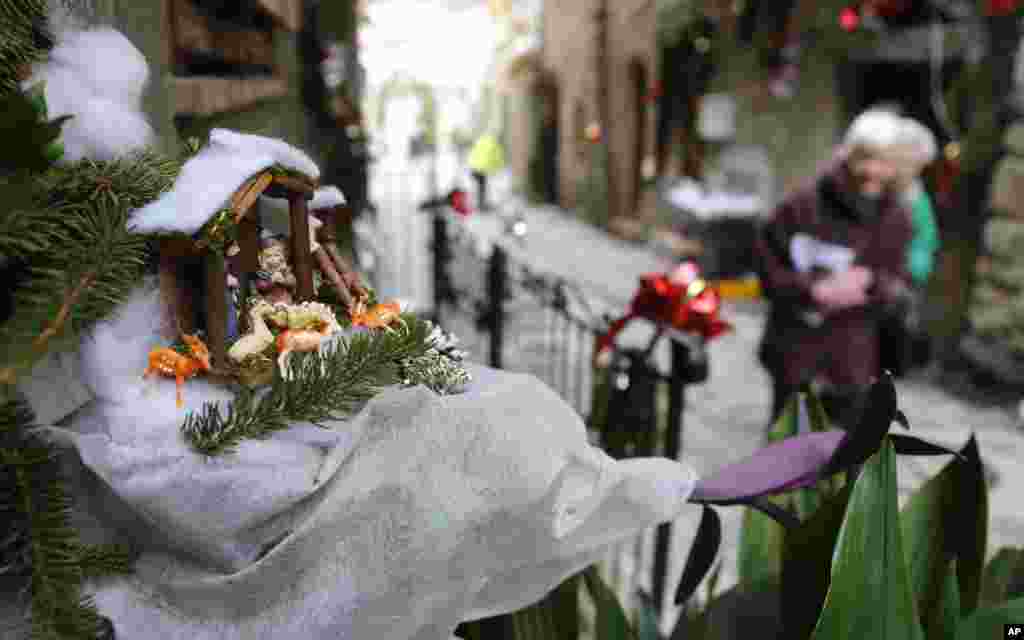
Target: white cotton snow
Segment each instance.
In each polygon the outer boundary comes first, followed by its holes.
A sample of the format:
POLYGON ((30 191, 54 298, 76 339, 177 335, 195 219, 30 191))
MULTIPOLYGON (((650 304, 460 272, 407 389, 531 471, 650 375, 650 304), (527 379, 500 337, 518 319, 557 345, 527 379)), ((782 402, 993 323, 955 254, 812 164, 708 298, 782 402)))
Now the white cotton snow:
POLYGON ((331 185, 317 189, 312 200, 308 203, 311 211, 343 205, 347 202, 340 189, 335 186, 331 185))
POLYGON ((149 69, 145 58, 123 34, 111 28, 95 28, 67 35, 66 39, 59 41, 50 53, 50 61, 65 69, 71 70, 99 96, 112 100, 122 105, 139 106, 149 75, 149 69))
POLYGON ((264 154, 269 155, 273 158, 274 162, 315 179, 320 178, 320 171, 315 162, 305 153, 282 140, 251 134, 245 134, 230 130, 217 128, 210 131, 210 144, 228 149, 233 149, 244 154, 264 154))
POLYGON ((246 154, 216 145, 209 145, 185 163, 172 189, 156 200, 133 213, 131 221, 137 233, 147 233, 177 231, 187 233, 195 233, 218 211, 227 205, 231 197, 249 178, 274 164, 274 160, 270 155, 261 153, 246 154))
MULTIPOLYGON (((319 177, 319 171, 311 159, 302 152, 282 141, 255 135, 243 134, 224 129, 214 129, 210 134, 210 143, 185 164, 173 188, 155 201, 133 213, 132 223, 138 233, 177 231, 194 234, 218 211, 226 206, 231 196, 253 175, 276 164, 292 168, 312 177, 319 177)), ((260 201, 271 207, 284 207, 284 221, 287 221, 287 200, 261 197, 260 201)), ((286 227, 276 233, 288 233, 286 227)))
POLYGON ((102 161, 108 161, 153 143, 154 133, 141 111, 140 101, 148 76, 148 70, 144 57, 122 34, 108 27, 81 31, 65 31, 58 34, 59 40, 48 61, 37 68, 31 78, 23 84, 27 87, 45 81, 44 91, 50 119, 65 115, 74 117, 63 126, 61 137, 65 150, 62 162, 73 162, 86 158, 102 161))

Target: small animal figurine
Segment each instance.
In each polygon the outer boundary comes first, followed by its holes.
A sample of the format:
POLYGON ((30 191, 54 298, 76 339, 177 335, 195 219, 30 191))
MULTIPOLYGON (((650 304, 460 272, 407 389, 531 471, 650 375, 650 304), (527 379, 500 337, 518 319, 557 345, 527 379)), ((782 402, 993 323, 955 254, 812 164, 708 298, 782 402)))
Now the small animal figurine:
POLYGON ((278 360, 278 366, 284 379, 291 378, 288 362, 289 355, 293 352, 309 352, 317 350, 324 341, 331 336, 333 332, 329 326, 325 325, 319 330, 313 329, 288 329, 279 334, 276 339, 276 347, 279 353, 278 360))
POLYGON ((183 406, 182 387, 186 378, 194 377, 199 371, 211 371, 210 356, 208 348, 202 340, 196 335, 182 334, 183 340, 189 351, 189 355, 184 355, 171 348, 166 347, 156 348, 150 351, 148 358, 148 366, 143 376, 145 378, 154 373, 167 377, 175 378, 177 387, 176 404, 179 409, 183 406))
POLYGON ((378 304, 367 311, 355 314, 352 318, 352 327, 383 328, 387 328, 397 320, 401 319, 401 310, 398 302, 391 302, 378 304))

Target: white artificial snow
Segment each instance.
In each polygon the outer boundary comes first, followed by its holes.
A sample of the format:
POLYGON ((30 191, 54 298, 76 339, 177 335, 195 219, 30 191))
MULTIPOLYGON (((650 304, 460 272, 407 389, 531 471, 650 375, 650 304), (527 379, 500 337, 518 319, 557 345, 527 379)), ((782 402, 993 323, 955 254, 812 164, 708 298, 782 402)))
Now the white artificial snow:
POLYGON ((229 148, 245 154, 266 154, 271 156, 275 163, 294 170, 315 179, 320 178, 320 171, 315 162, 305 153, 282 140, 251 134, 246 134, 224 129, 217 128, 210 131, 210 143, 224 148, 229 148))
POLYGON ((81 31, 66 30, 58 34, 58 41, 48 61, 37 68, 23 86, 31 86, 43 81, 49 118, 72 114, 72 119, 63 125, 61 137, 65 152, 62 162, 73 162, 86 158, 102 161, 112 160, 131 151, 145 147, 153 141, 154 133, 141 111, 140 101, 148 76, 148 69, 144 58, 128 39, 114 29, 98 28, 81 31))
POLYGON ((227 204, 230 198, 249 178, 274 164, 274 158, 266 153, 240 153, 235 149, 211 143, 186 162, 173 187, 159 198, 132 214, 131 223, 138 233, 147 233, 177 231, 187 233, 195 233, 214 215, 227 204))
POLYGON ((149 69, 145 58, 124 35, 111 28, 95 28, 69 34, 65 40, 59 40, 50 53, 50 61, 65 69, 71 70, 97 95, 127 106, 139 106, 149 75, 149 69))
POLYGON ((187 411, 228 399, 226 392, 198 378, 184 385, 185 410, 175 408, 173 380, 141 381, 147 350, 164 342, 159 333, 160 298, 151 278, 112 319, 98 326, 81 346, 83 371, 98 400, 65 428, 47 432, 78 450, 81 461, 117 495, 116 507, 94 515, 144 548, 134 576, 105 579, 90 586, 101 613, 112 620, 118 636, 173 640, 234 640, 275 637, 446 640, 461 621, 508 612, 534 602, 568 576, 601 558, 609 545, 678 516, 697 478, 690 466, 665 459, 614 460, 588 444, 582 419, 555 392, 533 377, 472 366, 473 381, 462 395, 439 397, 423 387, 385 390, 351 421, 326 421, 324 429, 299 422, 267 439, 243 441, 234 453, 209 459, 192 452, 179 430, 187 411))
MULTIPOLYGON (((186 162, 173 188, 155 201, 135 212, 131 219, 136 231, 143 233, 175 231, 194 234, 218 211, 226 206, 231 196, 253 175, 276 164, 294 169, 312 177, 319 177, 319 171, 311 159, 302 152, 283 141, 221 129, 211 131, 209 143, 197 154, 186 162)), ((277 199, 283 205, 287 221, 287 200, 277 199)), ((276 200, 261 196, 260 202, 276 200)), ((286 228, 278 233, 288 233, 286 228)))
POLYGON ((347 202, 342 192, 335 186, 331 185, 317 189, 312 200, 308 203, 311 211, 343 205, 347 202))

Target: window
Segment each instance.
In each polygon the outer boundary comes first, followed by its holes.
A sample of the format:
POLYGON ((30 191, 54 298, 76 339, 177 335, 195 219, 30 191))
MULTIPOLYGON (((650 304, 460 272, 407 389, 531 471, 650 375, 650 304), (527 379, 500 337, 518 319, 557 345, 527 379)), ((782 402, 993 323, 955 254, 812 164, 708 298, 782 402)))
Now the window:
POLYGON ((284 95, 288 86, 275 61, 274 33, 277 28, 297 29, 301 21, 301 0, 167 0, 169 8, 168 15, 171 37, 171 54, 174 73, 175 114, 179 117, 204 116, 241 108, 262 99, 284 95))

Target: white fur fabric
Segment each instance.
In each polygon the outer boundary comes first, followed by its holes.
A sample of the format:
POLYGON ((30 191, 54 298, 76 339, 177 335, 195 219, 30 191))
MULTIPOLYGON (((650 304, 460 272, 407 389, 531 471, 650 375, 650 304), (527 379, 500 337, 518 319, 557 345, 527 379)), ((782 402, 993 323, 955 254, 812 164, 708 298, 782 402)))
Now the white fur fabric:
MULTIPOLYGON (((582 420, 553 391, 533 377, 472 366, 473 383, 463 395, 440 397, 422 387, 385 390, 354 418, 325 430, 301 423, 264 441, 246 441, 234 454, 209 460, 191 451, 178 432, 184 413, 174 407, 174 381, 140 382, 137 367, 154 324, 145 319, 147 305, 155 304, 152 290, 143 287, 128 313, 119 315, 82 349, 91 385, 101 400, 67 429, 56 432, 78 449, 84 462, 144 524, 121 532, 147 547, 134 575, 91 585, 101 612, 112 619, 119 637, 155 640, 330 639, 449 640, 459 622, 514 610, 534 602, 568 576, 600 558, 607 545, 677 516, 697 479, 690 466, 663 459, 614 460, 588 444, 582 420), (263 558, 258 550, 273 547, 263 558)), ((224 395, 198 379, 185 384, 186 411, 224 395)))
POLYGON ((74 117, 63 125, 61 138, 65 151, 62 162, 73 162, 86 158, 101 161, 108 161, 153 143, 154 133, 141 111, 141 99, 149 74, 145 59, 125 36, 111 28, 96 28, 80 31, 65 31, 59 34, 59 39, 47 62, 39 66, 24 86, 30 86, 42 81, 50 119, 69 114, 74 117))

